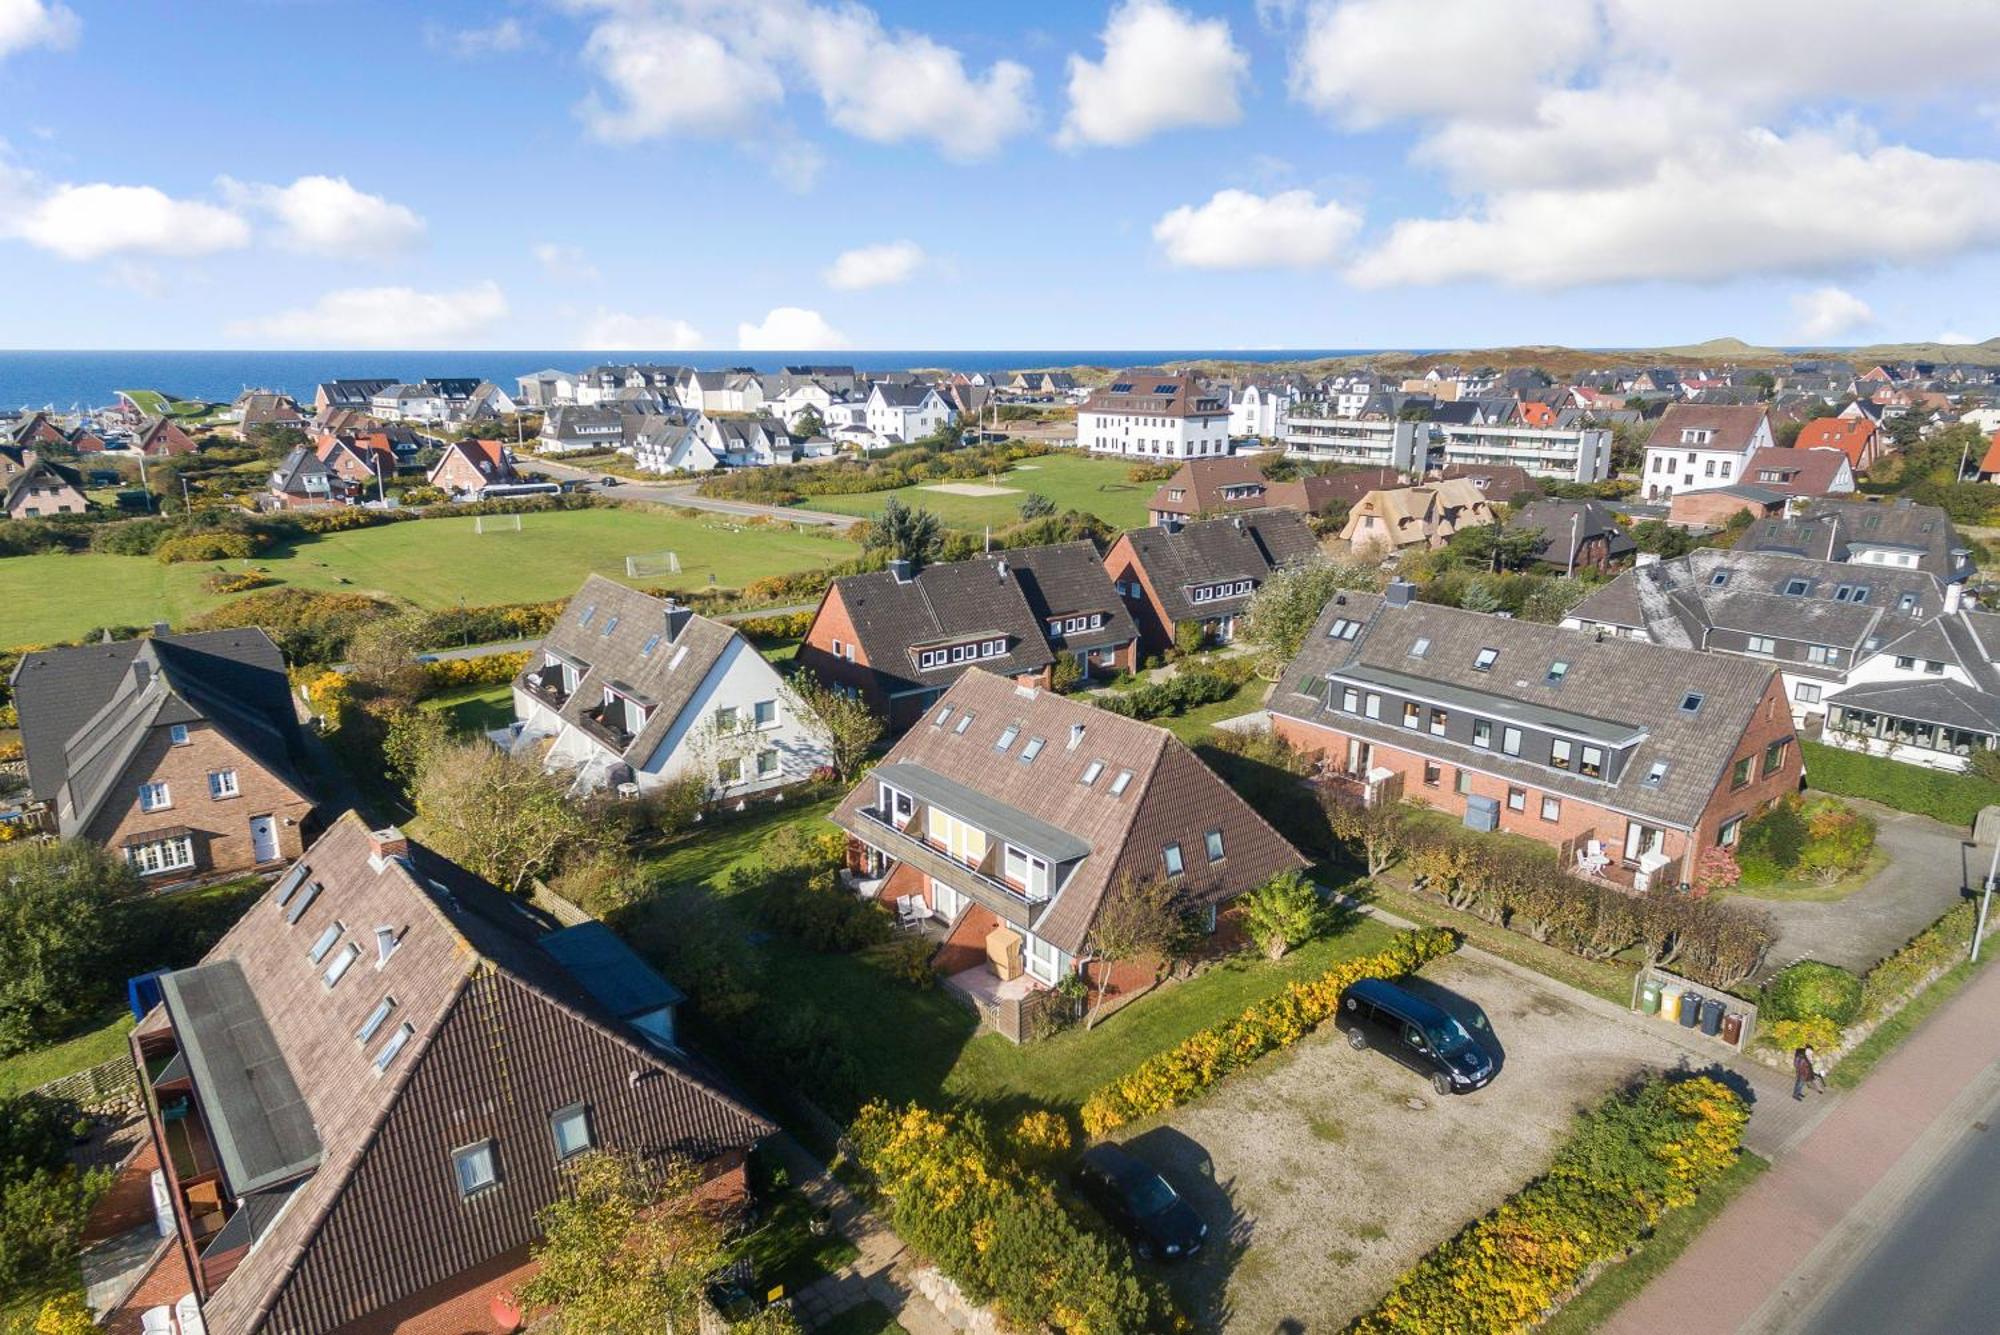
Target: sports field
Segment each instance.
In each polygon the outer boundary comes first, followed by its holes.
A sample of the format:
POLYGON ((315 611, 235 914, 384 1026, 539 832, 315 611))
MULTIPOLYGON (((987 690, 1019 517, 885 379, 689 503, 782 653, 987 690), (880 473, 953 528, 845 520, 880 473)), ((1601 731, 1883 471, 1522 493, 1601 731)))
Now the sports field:
POLYGON ((289 586, 385 594, 432 608, 546 600, 568 596, 591 571, 624 580, 626 555, 675 551, 681 573, 639 582, 654 588, 736 587, 761 576, 832 564, 855 554, 854 544, 826 532, 747 524, 721 515, 691 518, 661 510, 629 508, 526 514, 520 531, 476 533, 472 517, 433 519, 332 534, 244 561, 162 564, 152 558, 81 554, 0 558, 0 647, 72 639, 97 626, 181 622, 226 600, 203 586, 216 569, 262 569, 289 586))
POLYGON ((981 489, 988 486, 1009 489, 999 495, 964 495, 958 482, 914 486, 885 491, 832 496, 811 496, 802 503, 806 508, 872 517, 892 496, 907 505, 931 510, 952 527, 975 530, 990 524, 996 529, 1019 521, 1019 505, 1029 491, 1049 496, 1059 511, 1073 509, 1093 513, 1120 530, 1147 523, 1147 504, 1158 487, 1157 483, 1133 483, 1128 479, 1129 461, 1095 458, 1084 454, 1065 452, 1027 460, 1002 475, 985 477, 963 489, 981 489))

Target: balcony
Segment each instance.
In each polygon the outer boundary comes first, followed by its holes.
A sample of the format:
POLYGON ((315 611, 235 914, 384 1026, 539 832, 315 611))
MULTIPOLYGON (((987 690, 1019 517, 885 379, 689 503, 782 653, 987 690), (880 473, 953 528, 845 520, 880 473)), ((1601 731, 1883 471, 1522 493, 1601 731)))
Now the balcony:
POLYGON ((621 755, 630 746, 635 734, 625 724, 627 715, 623 706, 600 706, 582 712, 579 717, 588 732, 621 755))
POLYGON ((872 807, 864 807, 858 813, 871 830, 883 836, 884 852, 962 891, 1012 925, 1026 928, 1032 924, 1035 906, 1046 901, 1029 898, 1025 892, 1004 880, 964 864, 908 828, 899 828, 888 815, 872 807))
POLYGON ((523 684, 538 698, 557 708, 561 707, 571 694, 559 669, 551 673, 549 667, 525 674, 523 684))

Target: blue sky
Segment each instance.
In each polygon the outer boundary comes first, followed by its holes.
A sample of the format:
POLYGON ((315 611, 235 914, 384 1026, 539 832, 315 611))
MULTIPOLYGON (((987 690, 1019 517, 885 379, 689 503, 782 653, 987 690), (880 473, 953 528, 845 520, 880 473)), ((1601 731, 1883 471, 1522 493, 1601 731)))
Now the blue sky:
POLYGON ((534 0, 424 5, 324 0, 205 0, 197 5, 0 0, 0 347, 1169 348, 1659 344, 1725 335, 1785 343, 1988 337, 2000 278, 2000 4, 1910 0, 1891 11, 1844 0, 1267 0, 1257 3, 840 4, 835 0, 534 0))

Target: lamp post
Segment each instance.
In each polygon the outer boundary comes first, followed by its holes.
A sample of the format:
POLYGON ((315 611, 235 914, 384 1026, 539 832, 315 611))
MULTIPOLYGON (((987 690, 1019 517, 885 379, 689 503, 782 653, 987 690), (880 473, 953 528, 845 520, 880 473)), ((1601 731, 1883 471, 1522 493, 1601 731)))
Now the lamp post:
POLYGON ((1995 849, 1984 884, 1979 912, 1970 951, 1970 959, 1973 963, 1978 961, 1996 876, 2000 876, 2000 839, 1996 839, 1995 849))

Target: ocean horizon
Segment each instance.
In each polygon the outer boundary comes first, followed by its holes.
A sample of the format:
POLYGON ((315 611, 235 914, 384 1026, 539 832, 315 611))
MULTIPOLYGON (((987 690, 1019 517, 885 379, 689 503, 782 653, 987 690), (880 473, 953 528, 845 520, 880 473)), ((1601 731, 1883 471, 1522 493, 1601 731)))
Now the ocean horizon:
POLYGON ((339 378, 393 377, 405 381, 433 377, 469 377, 490 380, 511 391, 518 376, 549 368, 577 371, 601 363, 685 364, 705 371, 745 366, 764 371, 801 363, 850 365, 861 371, 890 371, 939 366, 970 373, 1074 365, 1125 366, 1208 360, 1279 362, 1401 351, 1423 356, 1434 349, 1193 349, 733 351, 426 350, 282 351, 98 351, 80 350, 0 351, 0 408, 90 408, 112 403, 120 389, 152 389, 185 398, 227 402, 246 389, 273 390, 306 400, 319 382, 339 378))

